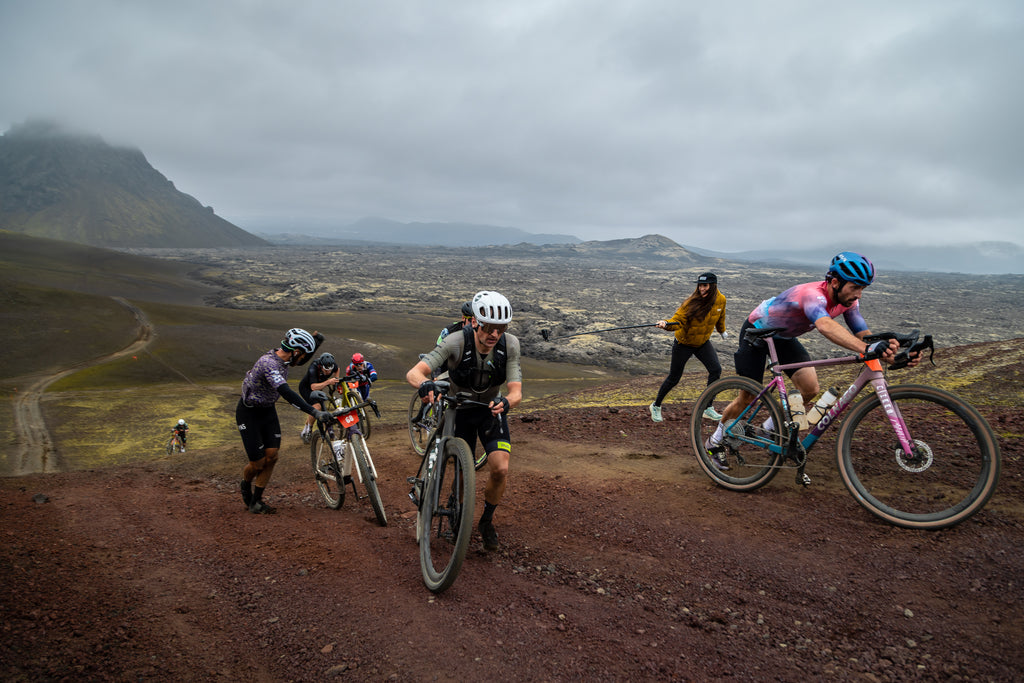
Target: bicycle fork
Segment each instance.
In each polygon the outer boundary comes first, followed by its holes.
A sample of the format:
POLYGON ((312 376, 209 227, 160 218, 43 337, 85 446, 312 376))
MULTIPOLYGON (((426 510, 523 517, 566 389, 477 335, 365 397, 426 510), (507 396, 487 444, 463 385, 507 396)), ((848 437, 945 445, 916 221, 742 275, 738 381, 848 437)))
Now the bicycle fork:
POLYGON ((423 469, 423 477, 421 478, 415 476, 407 477, 407 481, 412 487, 408 495, 410 499, 417 508, 421 505, 424 482, 428 479, 436 464, 438 453, 438 448, 436 440, 425 455, 425 466, 423 469))

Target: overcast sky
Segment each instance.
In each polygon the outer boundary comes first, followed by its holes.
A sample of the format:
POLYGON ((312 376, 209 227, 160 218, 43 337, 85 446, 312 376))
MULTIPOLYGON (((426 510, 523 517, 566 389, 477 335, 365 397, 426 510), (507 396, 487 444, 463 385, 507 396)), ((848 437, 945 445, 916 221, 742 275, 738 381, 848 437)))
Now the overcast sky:
POLYGON ((788 244, 830 245, 848 235, 872 242, 952 243, 979 239, 1024 242, 1024 0, 812 1, 752 0, 744 2, 529 0, 330 0, 263 2, 235 0, 0 0, 0 130, 33 118, 48 118, 142 150, 152 165, 183 190, 242 228, 301 227, 305 221, 344 224, 369 215, 407 221, 475 222, 603 240, 660 232, 682 244, 729 251, 788 244))

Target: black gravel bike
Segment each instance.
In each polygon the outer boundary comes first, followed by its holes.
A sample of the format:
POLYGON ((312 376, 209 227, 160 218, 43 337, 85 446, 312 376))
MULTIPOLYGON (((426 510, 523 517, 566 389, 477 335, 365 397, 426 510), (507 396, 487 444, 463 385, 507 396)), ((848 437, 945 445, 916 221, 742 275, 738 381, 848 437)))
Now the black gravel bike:
MULTIPOLYGON (((797 483, 810 484, 804 471, 808 452, 825 432, 852 405, 837 437, 837 464, 844 484, 859 504, 883 520, 900 527, 930 529, 950 527, 971 517, 985 506, 996 488, 1001 468, 1000 448, 991 427, 977 410, 957 396, 935 387, 908 384, 888 385, 880 361, 860 355, 779 365, 773 337, 781 328, 747 329, 745 333, 756 344, 768 344, 771 380, 763 386, 745 377, 725 377, 709 385, 697 400, 691 416, 691 443, 701 468, 715 483, 734 491, 753 491, 770 482, 781 469, 796 469, 797 483), (788 397, 782 373, 799 368, 864 363, 861 373, 802 439, 788 397), (712 440, 719 423, 701 418, 706 408, 713 407, 721 413, 742 391, 755 397, 736 418, 723 422, 723 438, 717 444, 712 440), (853 404, 855 397, 870 384, 873 394, 853 404)), ((906 367, 912 353, 935 352, 930 334, 918 341, 919 331, 906 334, 885 333, 866 336, 864 342, 896 339, 901 346, 891 369, 906 367)))
POLYGON ((313 434, 310 446, 311 462, 317 486, 326 504, 333 509, 341 509, 346 497, 346 487, 350 485, 356 500, 368 497, 380 526, 387 526, 387 518, 377 484, 378 476, 361 428, 363 422, 358 411, 370 408, 379 417, 380 413, 375 401, 371 399, 356 402, 358 394, 347 392, 342 395, 342 405, 338 406, 334 395, 316 391, 310 394, 310 403, 320 403, 336 420, 326 423, 317 422, 317 432, 313 434), (353 463, 355 464, 359 481, 366 490, 366 496, 360 496, 352 475, 353 463))
POLYGON ((488 407, 487 403, 471 400, 469 394, 459 393, 454 396, 449 395, 450 381, 435 380, 436 391, 437 426, 429 436, 417 475, 407 479, 412 486, 409 496, 418 509, 416 531, 422 575, 426 587, 434 593, 441 593, 453 584, 461 568, 471 538, 475 506, 475 464, 472 452, 465 440, 454 436, 455 420, 453 411, 460 407, 480 406, 488 407))

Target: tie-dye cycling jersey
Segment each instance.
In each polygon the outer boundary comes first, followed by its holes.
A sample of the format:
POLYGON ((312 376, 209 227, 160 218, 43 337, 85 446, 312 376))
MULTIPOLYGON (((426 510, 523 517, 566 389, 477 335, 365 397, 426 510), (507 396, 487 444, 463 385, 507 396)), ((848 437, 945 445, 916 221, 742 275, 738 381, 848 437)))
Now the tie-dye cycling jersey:
POLYGON ((827 282, 819 281, 797 285, 770 299, 761 302, 748 317, 748 321, 757 328, 778 327, 785 328, 777 335, 786 338, 795 338, 815 328, 814 321, 826 316, 834 318, 842 314, 849 329, 854 335, 868 329, 859 309, 859 302, 855 302, 849 307, 836 303, 829 305, 826 295, 827 282))

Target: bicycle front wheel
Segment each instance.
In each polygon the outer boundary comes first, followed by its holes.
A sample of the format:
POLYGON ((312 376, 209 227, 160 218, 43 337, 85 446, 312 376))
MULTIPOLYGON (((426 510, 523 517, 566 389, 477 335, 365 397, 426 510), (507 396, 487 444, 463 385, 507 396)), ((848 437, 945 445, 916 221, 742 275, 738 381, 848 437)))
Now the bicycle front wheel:
POLYGON ((350 440, 350 446, 353 450, 353 455, 363 486, 365 487, 376 517, 380 526, 387 526, 387 518, 377 484, 377 476, 371 460, 369 450, 362 436, 353 434, 350 440))
POLYGON ((311 463, 317 487, 328 507, 332 509, 340 509, 344 503, 345 492, 340 464, 336 460, 332 446, 330 442, 322 438, 318 431, 313 433, 310 445, 311 463))
POLYGON ((172 455, 175 450, 175 444, 173 436, 167 443, 166 447, 166 451, 167 455, 172 455))
POLYGON ((701 469, 720 486, 737 491, 752 491, 765 485, 777 474, 782 464, 783 455, 767 450, 770 444, 781 445, 784 440, 782 411, 776 400, 768 393, 741 408, 742 412, 734 419, 723 425, 722 434, 716 434, 720 420, 711 419, 709 408, 719 414, 744 391, 756 397, 762 389, 761 385, 748 378, 732 376, 718 380, 707 387, 697 400, 690 421, 691 443, 701 469))
POLYGON ((904 453, 878 396, 873 395, 857 404, 843 424, 838 437, 837 449, 838 465, 844 483, 858 502, 869 511, 896 526, 921 529, 938 529, 952 526, 972 516, 984 507, 994 492, 1001 470, 1001 457, 997 440, 986 420, 971 406, 955 395, 933 387, 914 385, 899 385, 888 387, 889 398, 906 424, 913 447, 912 453, 904 453))
POLYGON ((408 425, 410 440, 414 451, 421 456, 426 452, 426 447, 437 425, 437 413, 435 404, 423 404, 417 392, 414 392, 411 398, 408 415, 408 425))
MULTIPOLYGON (((359 427, 364 439, 369 440, 372 428, 369 416, 370 411, 364 408, 357 409, 360 420, 359 427)), ((347 397, 348 405, 354 406, 359 404, 364 401, 358 392, 349 390, 347 397)))
POLYGON ((417 520, 421 570, 425 585, 434 593, 441 593, 452 585, 460 570, 467 551, 472 531, 475 503, 475 473, 470 449, 464 440, 457 438, 445 440, 443 453, 427 475, 427 481, 417 520))

